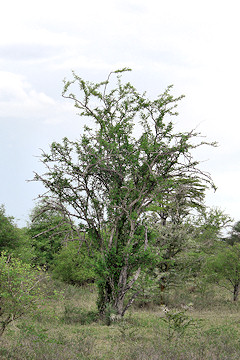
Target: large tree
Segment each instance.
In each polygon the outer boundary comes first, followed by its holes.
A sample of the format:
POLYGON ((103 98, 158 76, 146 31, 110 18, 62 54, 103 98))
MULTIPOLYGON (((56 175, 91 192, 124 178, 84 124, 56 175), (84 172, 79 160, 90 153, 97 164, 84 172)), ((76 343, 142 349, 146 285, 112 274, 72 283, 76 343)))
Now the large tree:
POLYGON ((198 169, 199 162, 194 160, 191 153, 193 149, 207 143, 202 141, 197 142, 198 135, 195 131, 183 132, 176 132, 170 117, 178 114, 174 111, 182 96, 175 98, 170 94, 171 86, 161 95, 154 100, 149 100, 145 93, 141 94, 129 83, 122 83, 121 73, 130 69, 122 69, 109 74, 107 80, 100 83, 87 82, 73 73, 73 81, 65 81, 63 96, 73 101, 82 119, 89 119, 79 140, 74 141, 64 138, 62 143, 52 143, 49 153, 42 152, 42 161, 47 170, 45 174, 35 174, 35 180, 43 182, 47 190, 47 206, 61 212, 71 223, 81 235, 85 230, 87 246, 91 255, 97 254, 95 271, 98 278, 98 309, 102 314, 109 306, 122 316, 138 295, 138 291, 134 292, 126 301, 126 295, 138 278, 141 271, 151 261, 149 241, 150 233, 145 218, 146 214, 163 204, 167 195, 175 193, 184 184, 212 185, 211 177, 198 169), (69 89, 77 85, 78 95, 72 94, 69 89), (112 86, 112 79, 117 77, 116 86, 112 86))

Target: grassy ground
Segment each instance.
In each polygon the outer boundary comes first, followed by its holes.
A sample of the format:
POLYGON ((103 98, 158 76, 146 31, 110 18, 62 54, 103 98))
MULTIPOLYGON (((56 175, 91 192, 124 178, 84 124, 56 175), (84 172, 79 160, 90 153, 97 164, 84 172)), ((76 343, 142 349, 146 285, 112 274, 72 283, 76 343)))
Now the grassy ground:
POLYGON ((40 306, 37 311, 24 317, 11 325, 0 340, 0 359, 23 360, 66 360, 71 359, 118 360, 145 360, 149 359, 154 360, 186 360, 191 359, 198 360, 219 359, 240 360, 240 305, 232 303, 225 293, 219 291, 200 294, 178 289, 170 294, 166 300, 168 309, 170 309, 168 322, 162 307, 150 303, 144 307, 136 306, 127 313, 124 321, 113 322, 109 327, 96 318, 96 293, 94 285, 80 288, 54 283, 49 288, 49 297, 45 304, 40 306), (50 298, 54 286, 63 291, 61 296, 50 298), (182 308, 191 302, 193 304, 187 311, 182 308))

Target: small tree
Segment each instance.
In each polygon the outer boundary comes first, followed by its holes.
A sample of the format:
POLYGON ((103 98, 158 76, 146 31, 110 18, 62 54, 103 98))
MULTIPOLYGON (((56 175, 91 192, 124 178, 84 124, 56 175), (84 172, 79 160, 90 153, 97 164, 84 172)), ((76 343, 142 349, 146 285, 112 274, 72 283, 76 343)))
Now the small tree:
POLYGON ((20 235, 16 226, 14 223, 14 218, 6 215, 4 206, 2 204, 0 207, 0 251, 5 250, 11 250, 11 251, 15 249, 19 246, 19 241, 20 235))
POLYGON ((232 246, 225 248, 217 254, 213 255, 207 259, 206 264, 204 269, 209 281, 213 282, 220 286, 225 288, 233 294, 233 301, 237 301, 239 293, 240 285, 240 244, 236 244, 232 246))
POLYGON ((19 318, 30 311, 35 308, 36 304, 39 299, 41 293, 40 288, 40 281, 41 279, 38 272, 34 271, 29 264, 25 264, 20 260, 12 257, 3 251, 0 257, 0 338, 8 325, 13 321, 19 318))
MULTIPOLYGON (((65 242, 68 241, 69 237, 73 238, 73 231, 68 221, 64 218, 60 212, 53 209, 49 209, 44 203, 40 203, 35 207, 31 213, 30 218, 31 222, 28 224, 27 233, 30 237, 30 241, 33 251, 33 255, 32 262, 36 265, 43 266, 48 269, 53 262, 54 256, 59 252, 65 242)), ((45 202, 47 201, 45 198, 45 202)))
POLYGON ((149 242, 149 229, 145 220, 146 213, 154 210, 153 204, 161 204, 169 193, 173 192, 179 187, 179 183, 190 183, 195 182, 212 185, 211 178, 198 169, 199 162, 192 159, 191 150, 206 143, 194 141, 198 134, 193 131, 184 133, 175 132, 170 117, 177 114, 175 108, 182 96, 175 98, 170 94, 171 86, 153 102, 147 98, 145 93, 141 94, 129 83, 121 83, 121 73, 130 69, 123 69, 110 74, 106 81, 99 83, 87 82, 73 73, 73 81, 65 81, 63 96, 73 101, 81 116, 92 120, 95 130, 85 125, 85 130, 79 141, 71 141, 64 137, 62 144, 53 142, 49 154, 43 152, 42 161, 48 171, 43 175, 35 174, 35 180, 42 182, 47 190, 49 208, 59 211, 75 226, 88 233, 86 245, 93 257, 96 252, 95 270, 98 280, 98 307, 102 314, 109 305, 122 317, 138 294, 138 290, 125 302, 126 295, 138 278, 142 269, 148 266, 151 261, 149 242), (117 75, 117 86, 111 88, 110 83, 113 75, 117 75), (78 97, 68 90, 75 85, 80 93, 78 97))

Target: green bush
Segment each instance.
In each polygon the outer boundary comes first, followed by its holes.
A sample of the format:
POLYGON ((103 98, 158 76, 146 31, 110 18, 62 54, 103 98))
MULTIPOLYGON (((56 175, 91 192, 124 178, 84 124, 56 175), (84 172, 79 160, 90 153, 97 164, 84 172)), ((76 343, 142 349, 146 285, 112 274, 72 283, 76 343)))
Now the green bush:
POLYGON ((0 255, 0 336, 2 335, 8 325, 15 320, 34 309, 41 295, 40 282, 43 278, 38 271, 32 269, 31 265, 27 264, 16 258, 13 258, 4 251, 0 255))
POLYGON ((33 208, 30 218, 31 221, 28 225, 27 230, 27 234, 30 238, 30 242, 32 247, 33 252, 32 263, 39 266, 49 269, 53 262, 53 258, 59 251, 62 247, 65 237, 66 239, 71 231, 71 227, 64 219, 60 212, 54 210, 48 209, 47 205, 45 206, 43 201, 33 208))
POLYGON ((73 242, 68 244, 68 246, 62 248, 59 253, 55 255, 54 261, 54 265, 52 267, 52 274, 55 279, 59 279, 70 284, 81 285, 95 281, 94 265, 94 261, 88 256, 87 250, 83 243, 83 245, 80 248, 78 242, 73 242))
POLYGON ((21 241, 21 238, 20 229, 18 229, 14 222, 14 218, 6 215, 4 206, 0 204, 0 251, 6 250, 11 252, 17 248, 18 248, 21 241))

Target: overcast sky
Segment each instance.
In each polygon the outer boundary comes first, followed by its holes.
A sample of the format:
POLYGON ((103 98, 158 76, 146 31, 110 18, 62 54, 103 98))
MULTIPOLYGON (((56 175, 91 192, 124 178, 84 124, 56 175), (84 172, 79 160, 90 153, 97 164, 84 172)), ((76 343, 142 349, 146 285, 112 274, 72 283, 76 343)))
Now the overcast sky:
POLYGON ((33 177, 33 171, 42 171, 38 156, 42 153, 40 149, 48 150, 49 144, 66 136, 74 141, 82 131, 83 122, 75 113, 74 105, 61 97, 64 77, 70 79, 72 70, 87 80, 96 81, 104 80, 110 71, 126 66, 133 69, 133 73, 127 73, 127 78, 141 91, 146 90, 150 97, 156 97, 170 84, 174 84, 173 95, 186 94, 179 107, 179 115, 176 119, 178 129, 189 130, 196 127, 210 141, 217 141, 220 147, 204 149, 197 154, 199 160, 203 160, 202 169, 209 171, 218 188, 216 192, 209 192, 206 199, 207 205, 220 208, 236 220, 240 220, 239 208, 240 198, 240 144, 239 140, 240 128, 239 95, 240 73, 239 67, 240 61, 239 38, 240 32, 239 9, 239 1, 204 0, 200 1, 186 0, 121 0, 83 1, 79 0, 57 1, 8 0, 1 5, 0 42, 0 204, 4 204, 8 215, 14 216, 20 226, 24 225, 34 204, 34 199, 43 190, 39 183, 25 181, 33 177))

